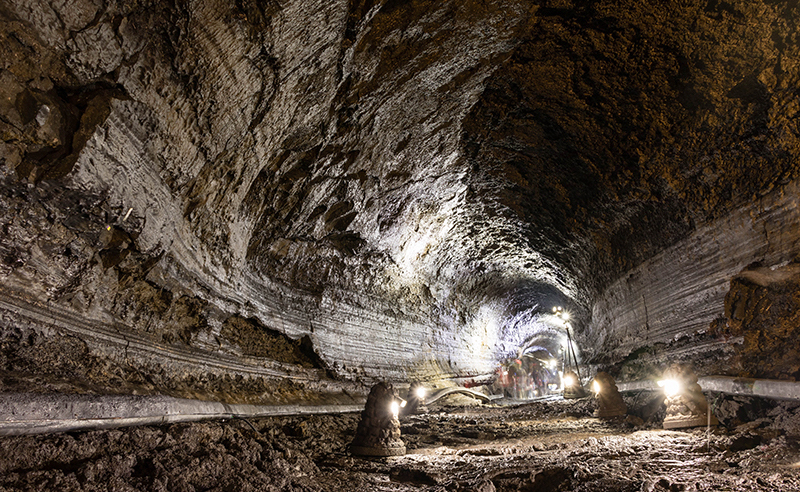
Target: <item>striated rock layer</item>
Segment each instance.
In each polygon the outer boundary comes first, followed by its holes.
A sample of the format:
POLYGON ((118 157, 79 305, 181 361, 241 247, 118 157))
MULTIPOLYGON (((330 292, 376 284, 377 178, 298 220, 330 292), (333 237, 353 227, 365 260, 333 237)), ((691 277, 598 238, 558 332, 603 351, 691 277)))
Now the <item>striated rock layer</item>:
POLYGON ((331 381, 487 378, 498 362, 524 348, 554 355, 566 338, 561 321, 547 314, 555 304, 570 310, 583 359, 613 365, 641 349, 689 335, 687 358, 701 358, 705 350, 734 351, 712 337, 690 338, 722 314, 729 278, 755 260, 772 267, 795 258, 794 197, 799 175, 797 118, 800 58, 795 1, 684 2, 681 7, 645 2, 434 1, 430 0, 264 1, 179 0, 174 2, 5 0, 0 6, 0 131, 0 281, 0 363, 8 389, 156 392, 262 402, 325 398, 344 389, 331 381), (48 368, 32 383, 35 367, 48 368))
MULTIPOLYGON (((754 264, 762 265, 766 271, 761 282, 766 286, 792 278, 793 267, 786 266, 800 255, 800 212, 797 206, 798 185, 794 183, 779 192, 769 194, 719 220, 699 228, 690 236, 653 257, 610 286, 594 306, 592 334, 597 342, 592 353, 597 361, 616 362, 639 350, 633 358, 646 354, 661 353, 656 359, 664 363, 671 359, 698 360, 697 364, 710 365, 708 371, 733 375, 777 377, 780 370, 751 370, 743 374, 739 363, 728 359, 736 351, 746 330, 740 320, 737 329, 727 330, 727 318, 753 320, 758 311, 767 308, 757 300, 742 300, 737 313, 728 297, 750 297, 748 293, 736 294, 749 276, 741 271, 754 264), (724 366, 703 360, 702 352, 709 349, 727 354, 724 366)), ((794 363, 777 365, 788 370, 784 375, 798 373, 794 363)), ((789 312, 774 315, 788 324, 792 316, 789 312)), ((762 322, 752 322, 753 335, 759 331, 762 322)), ((757 363, 759 358, 751 360, 750 365, 757 363)))

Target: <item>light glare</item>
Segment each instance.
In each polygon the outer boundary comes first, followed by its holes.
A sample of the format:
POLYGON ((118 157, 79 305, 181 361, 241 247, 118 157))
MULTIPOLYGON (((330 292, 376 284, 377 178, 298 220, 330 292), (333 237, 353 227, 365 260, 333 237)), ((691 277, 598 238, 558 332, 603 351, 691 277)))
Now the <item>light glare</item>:
POLYGON ((669 397, 675 396, 679 393, 681 389, 680 384, 677 380, 673 380, 662 380, 657 382, 658 386, 664 388, 665 395, 669 397))
POLYGON ((398 401, 394 400, 391 404, 391 411, 394 417, 396 418, 399 416, 399 412, 400 406, 398 401))
POLYGON ((568 375, 564 377, 564 385, 567 386, 574 386, 577 384, 577 380, 575 376, 571 375, 568 375))
POLYGON ((592 387, 595 394, 599 394, 601 390, 601 387, 599 383, 595 380, 592 384, 592 387))
POLYGON ((421 386, 416 389, 416 396, 420 399, 424 398, 426 395, 426 389, 423 387, 421 386))

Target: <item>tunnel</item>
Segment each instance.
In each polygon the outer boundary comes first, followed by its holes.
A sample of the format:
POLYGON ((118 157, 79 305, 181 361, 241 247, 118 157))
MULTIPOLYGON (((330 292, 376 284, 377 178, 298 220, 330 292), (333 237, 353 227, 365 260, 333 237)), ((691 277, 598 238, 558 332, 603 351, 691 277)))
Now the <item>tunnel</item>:
POLYGON ((800 11, 797 0, 233 0, 1 0, 0 19, 0 490, 553 491, 800 490, 800 207, 800 11), (397 439, 386 456, 360 456, 369 422, 383 419, 395 426, 376 430, 397 439), (370 407, 378 396, 414 405, 393 415, 370 407), (677 407, 695 410, 692 418, 675 417, 677 407), (671 389, 672 378, 685 378, 681 391, 671 389))

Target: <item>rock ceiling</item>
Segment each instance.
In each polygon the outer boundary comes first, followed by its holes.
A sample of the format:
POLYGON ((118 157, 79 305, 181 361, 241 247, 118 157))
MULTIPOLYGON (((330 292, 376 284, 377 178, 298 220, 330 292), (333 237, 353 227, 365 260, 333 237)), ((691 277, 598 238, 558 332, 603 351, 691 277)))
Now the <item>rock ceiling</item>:
MULTIPOLYGON (((340 379, 482 377, 522 346, 556 353, 565 333, 549 313, 554 304, 569 308, 584 360, 616 364, 639 349, 698 336, 727 314, 724 299, 732 278, 755 261, 771 273, 794 259, 798 251, 798 90, 800 79, 800 40, 797 1, 584 2, 395 0, 79 1, 5 0, 0 7, 2 161, 0 299, 4 370, 22 372, 41 364, 52 368, 53 386, 67 380, 112 386, 117 381, 154 390, 225 398, 228 380, 248 381, 254 394, 284 384, 289 399, 319 370, 340 379)), ((702 337, 676 349, 689 356, 712 342, 702 337)))

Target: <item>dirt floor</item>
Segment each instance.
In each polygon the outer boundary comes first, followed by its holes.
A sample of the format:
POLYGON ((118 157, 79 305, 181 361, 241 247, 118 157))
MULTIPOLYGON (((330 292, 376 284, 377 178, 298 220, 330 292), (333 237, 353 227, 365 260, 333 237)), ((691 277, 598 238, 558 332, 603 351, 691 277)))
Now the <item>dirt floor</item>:
POLYGON ((428 413, 402 418, 402 436, 408 447, 406 456, 368 459, 350 456, 347 449, 360 418, 357 414, 216 421, 46 435, 0 438, 0 490, 229 491, 553 491, 634 491, 729 490, 800 491, 800 403, 758 402, 743 398, 717 397, 713 402, 723 424, 708 431, 704 428, 668 432, 660 429, 658 410, 648 411, 648 398, 627 398, 633 413, 645 414, 646 420, 634 415, 613 422, 591 418, 592 399, 539 401, 510 405, 479 405, 463 397, 450 397, 428 407, 428 413))

